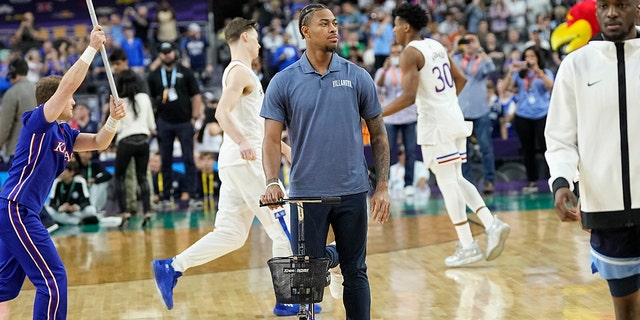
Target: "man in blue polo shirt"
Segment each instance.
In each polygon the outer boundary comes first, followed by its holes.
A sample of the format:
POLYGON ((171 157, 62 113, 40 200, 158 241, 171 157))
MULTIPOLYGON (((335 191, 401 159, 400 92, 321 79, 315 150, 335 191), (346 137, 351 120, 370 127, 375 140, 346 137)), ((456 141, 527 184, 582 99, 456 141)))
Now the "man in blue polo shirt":
MULTIPOLYGON (((263 144, 263 164, 267 181, 267 189, 261 201, 272 203, 286 195, 277 184, 281 149, 280 138, 283 128, 287 127, 291 145, 290 197, 340 196, 342 200, 340 205, 305 204, 305 218, 304 223, 307 254, 314 257, 328 257, 331 261, 329 265, 333 269, 339 262, 344 280, 344 294, 343 301, 348 319, 369 319, 371 298, 365 263, 368 216, 367 211, 368 174, 363 149, 363 141, 360 122, 363 117, 369 129, 376 173, 378 178, 375 192, 371 199, 370 211, 374 220, 381 224, 389 219, 390 199, 388 188, 389 164, 389 145, 374 82, 365 70, 345 60, 335 53, 338 44, 337 21, 334 15, 325 5, 311 4, 304 8, 300 14, 299 29, 307 45, 307 50, 300 60, 277 74, 271 81, 262 106, 261 116, 265 118, 265 136, 263 144), (325 247, 330 224, 334 232, 337 245, 325 247)), ((296 206, 292 206, 291 223, 297 225, 298 219, 296 206)), ((293 228, 292 239, 297 239, 297 229, 293 228)))

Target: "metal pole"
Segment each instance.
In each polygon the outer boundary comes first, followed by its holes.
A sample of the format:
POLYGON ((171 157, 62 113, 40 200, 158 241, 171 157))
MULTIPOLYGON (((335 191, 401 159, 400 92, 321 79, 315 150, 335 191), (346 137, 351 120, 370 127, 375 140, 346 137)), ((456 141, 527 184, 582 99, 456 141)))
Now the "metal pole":
MULTIPOLYGON (((107 76, 110 88, 115 101, 113 102, 117 103, 119 101, 119 97, 117 91, 114 80, 105 46, 103 44, 100 49, 102 59, 105 67, 105 71, 107 76)), ((94 28, 98 25, 98 21, 92 1, 93 0, 86 0, 87 5, 92 23, 94 28)))

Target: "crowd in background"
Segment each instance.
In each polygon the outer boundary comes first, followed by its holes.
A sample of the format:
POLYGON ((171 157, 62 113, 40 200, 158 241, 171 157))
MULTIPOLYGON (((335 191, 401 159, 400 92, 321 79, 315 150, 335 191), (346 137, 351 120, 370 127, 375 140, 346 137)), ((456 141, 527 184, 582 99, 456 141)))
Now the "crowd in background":
MULTIPOLYGON (((542 70, 553 77, 562 57, 552 50, 549 42, 552 31, 565 20, 566 12, 575 2, 571 0, 433 0, 428 1, 412 1, 426 7, 430 15, 430 24, 421 32, 424 36, 439 40, 453 56, 460 55, 462 65, 473 69, 473 61, 465 60, 465 47, 470 45, 464 36, 471 33, 478 39, 477 49, 489 57, 494 66, 486 76, 483 87, 487 94, 477 97, 486 101, 471 102, 490 106, 487 114, 491 121, 491 139, 518 138, 511 124, 514 118, 521 117, 522 99, 526 99, 522 82, 528 87, 526 68, 522 66, 526 50, 533 50, 542 70)), ((124 52, 129 68, 143 80, 160 66, 160 44, 169 43, 177 50, 179 63, 193 72, 202 95, 203 110, 194 123, 197 161, 201 152, 217 152, 216 145, 207 149, 207 141, 214 141, 219 146, 220 128, 207 128, 211 123, 215 123, 214 112, 219 95, 221 72, 231 59, 221 28, 215 33, 216 47, 210 45, 207 35, 210 26, 176 20, 176 15, 168 0, 159 2, 153 17, 146 6, 127 7, 124 11, 99 16, 99 21, 107 35, 106 49, 108 53, 124 52)), ((366 69, 373 76, 380 70, 389 68, 394 39, 393 28, 393 8, 403 1, 381 0, 337 1, 317 1, 327 4, 337 17, 341 39, 338 54, 366 69)), ((301 9, 312 1, 300 0, 254 0, 242 5, 243 15, 258 22, 262 55, 251 65, 266 90, 273 75, 296 61, 305 52, 305 43, 298 31, 298 17, 301 9)), ((10 85, 7 80, 10 60, 23 56, 29 67, 27 79, 34 83, 43 77, 62 74, 77 60, 88 44, 88 35, 52 39, 43 37, 31 13, 25 12, 23 21, 10 42, 0 44, 0 96, 10 85)), ((74 111, 73 127, 90 132, 96 132, 105 118, 101 106, 91 108, 86 101, 77 101, 74 111)), ((90 95, 108 93, 104 63, 100 55, 96 55, 88 77, 79 92, 90 95)), ((531 152, 544 152, 544 141, 530 141, 524 157, 532 157, 531 152)), ((116 152, 115 147, 99 155, 95 155, 93 161, 113 160, 116 152)), ((157 150, 152 141, 149 168, 156 166, 153 155, 157 150)), ((544 177, 527 173, 529 181, 544 177)), ((546 117, 546 109, 533 117, 546 117)), ((7 138, 0 135, 0 146, 5 144, 7 138)), ((175 148, 174 156, 181 157, 180 148, 175 148)), ((547 108, 549 95, 541 94, 536 98, 547 99, 547 108)), ((158 101, 151 101, 155 112, 158 101)), ((159 188, 156 180, 153 188, 159 188)))

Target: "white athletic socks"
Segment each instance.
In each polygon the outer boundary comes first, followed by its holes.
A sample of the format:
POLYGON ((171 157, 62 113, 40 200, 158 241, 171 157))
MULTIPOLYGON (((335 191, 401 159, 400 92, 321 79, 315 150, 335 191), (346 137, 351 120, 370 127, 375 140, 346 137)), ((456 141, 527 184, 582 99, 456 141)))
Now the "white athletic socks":
POLYGON ((473 238, 468 222, 464 222, 466 223, 460 225, 456 225, 455 228, 459 240, 461 245, 464 249, 470 248, 472 246, 473 242, 473 238))
POLYGON ((493 224, 494 219, 493 216, 490 211, 486 206, 484 206, 479 209, 477 209, 476 214, 481 221, 486 230, 488 228, 493 224))

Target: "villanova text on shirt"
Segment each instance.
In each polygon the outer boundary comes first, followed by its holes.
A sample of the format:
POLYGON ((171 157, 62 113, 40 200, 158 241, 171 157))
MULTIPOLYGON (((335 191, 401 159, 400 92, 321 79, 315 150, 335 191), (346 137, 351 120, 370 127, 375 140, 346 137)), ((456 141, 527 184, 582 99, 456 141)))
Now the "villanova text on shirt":
POLYGON ((352 85, 351 80, 333 80, 332 83, 333 87, 337 87, 346 86, 352 88, 352 85))

